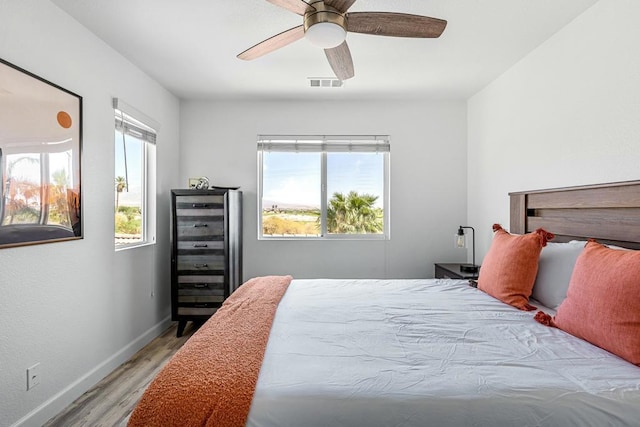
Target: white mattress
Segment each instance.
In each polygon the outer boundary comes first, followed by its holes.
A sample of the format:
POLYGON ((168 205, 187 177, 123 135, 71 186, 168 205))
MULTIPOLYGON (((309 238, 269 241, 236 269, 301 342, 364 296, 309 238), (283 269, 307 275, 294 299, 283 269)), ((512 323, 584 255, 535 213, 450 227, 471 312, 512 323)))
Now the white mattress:
POLYGON ((597 426, 640 426, 640 368, 588 343, 556 329, 543 326, 533 320, 534 312, 523 312, 500 302, 460 280, 294 280, 282 300, 275 318, 246 426, 302 427, 313 426, 597 426))

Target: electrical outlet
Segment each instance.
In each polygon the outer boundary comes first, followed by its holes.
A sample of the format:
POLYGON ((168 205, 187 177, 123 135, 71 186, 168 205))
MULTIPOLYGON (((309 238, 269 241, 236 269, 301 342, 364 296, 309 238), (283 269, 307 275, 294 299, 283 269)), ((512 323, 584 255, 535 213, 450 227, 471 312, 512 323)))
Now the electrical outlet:
POLYGON ((37 363, 31 367, 27 368, 27 390, 29 390, 36 386, 40 383, 40 363, 37 363))

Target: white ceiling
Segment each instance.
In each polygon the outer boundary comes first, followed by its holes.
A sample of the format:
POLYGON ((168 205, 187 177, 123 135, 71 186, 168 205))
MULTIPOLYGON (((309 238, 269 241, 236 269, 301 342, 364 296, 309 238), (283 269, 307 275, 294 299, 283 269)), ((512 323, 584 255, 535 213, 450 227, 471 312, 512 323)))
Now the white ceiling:
POLYGON ((599 0, 358 0, 349 11, 380 11, 419 14, 447 20, 449 24, 439 39, 402 39, 350 33, 347 37, 355 67, 355 76, 339 89, 321 89, 309 87, 308 77, 331 77, 332 73, 323 52, 303 39, 254 61, 243 61, 236 58, 237 54, 264 39, 302 23, 301 17, 263 0, 51 0, 177 96, 184 99, 247 98, 283 99, 316 98, 360 99, 409 97, 466 99, 482 88, 599 0))

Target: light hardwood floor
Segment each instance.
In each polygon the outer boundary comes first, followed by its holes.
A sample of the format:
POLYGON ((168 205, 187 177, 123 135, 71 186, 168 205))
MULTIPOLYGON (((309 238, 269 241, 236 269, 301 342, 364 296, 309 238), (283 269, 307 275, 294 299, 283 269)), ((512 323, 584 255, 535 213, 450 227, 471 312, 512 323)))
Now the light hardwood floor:
POLYGON ((177 322, 150 343, 70 405, 62 412, 47 422, 44 427, 73 427, 86 426, 97 427, 126 426, 130 414, 146 388, 157 373, 169 359, 187 340, 195 330, 193 324, 189 323, 181 338, 176 338, 177 322))

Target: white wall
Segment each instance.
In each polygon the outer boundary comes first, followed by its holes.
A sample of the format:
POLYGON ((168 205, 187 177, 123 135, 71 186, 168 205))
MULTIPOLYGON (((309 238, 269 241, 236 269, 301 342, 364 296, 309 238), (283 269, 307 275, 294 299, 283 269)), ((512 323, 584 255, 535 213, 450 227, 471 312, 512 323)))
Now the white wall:
POLYGON ((452 260, 463 261, 466 254, 453 248, 453 234, 466 217, 466 107, 464 102, 306 102, 219 102, 189 101, 181 104, 181 179, 185 186, 189 177, 208 176, 214 185, 239 185, 244 194, 244 278, 270 274, 291 274, 296 278, 330 277, 379 277, 433 277, 433 262, 452 260), (257 241, 257 161, 256 140, 258 134, 387 134, 391 136, 391 241, 257 241))
POLYGON ((50 2, 39 0, 0 0, 0 57, 82 96, 84 105, 82 175, 84 240, 0 250, 0 425, 40 425, 125 360, 168 325, 170 311, 169 290, 169 189, 178 184, 179 101, 50 2), (114 124, 111 96, 119 97, 162 124, 158 138, 158 245, 115 253, 113 237, 114 183, 114 124), (40 362, 41 384, 26 392, 26 368, 40 362))
POLYGON ((636 0, 601 0, 482 91, 468 101, 468 165, 469 223, 480 229, 478 251, 483 256, 490 244, 492 223, 509 224, 509 207, 508 192, 546 188, 640 179, 640 57, 638 53, 640 37, 640 3, 636 0))

